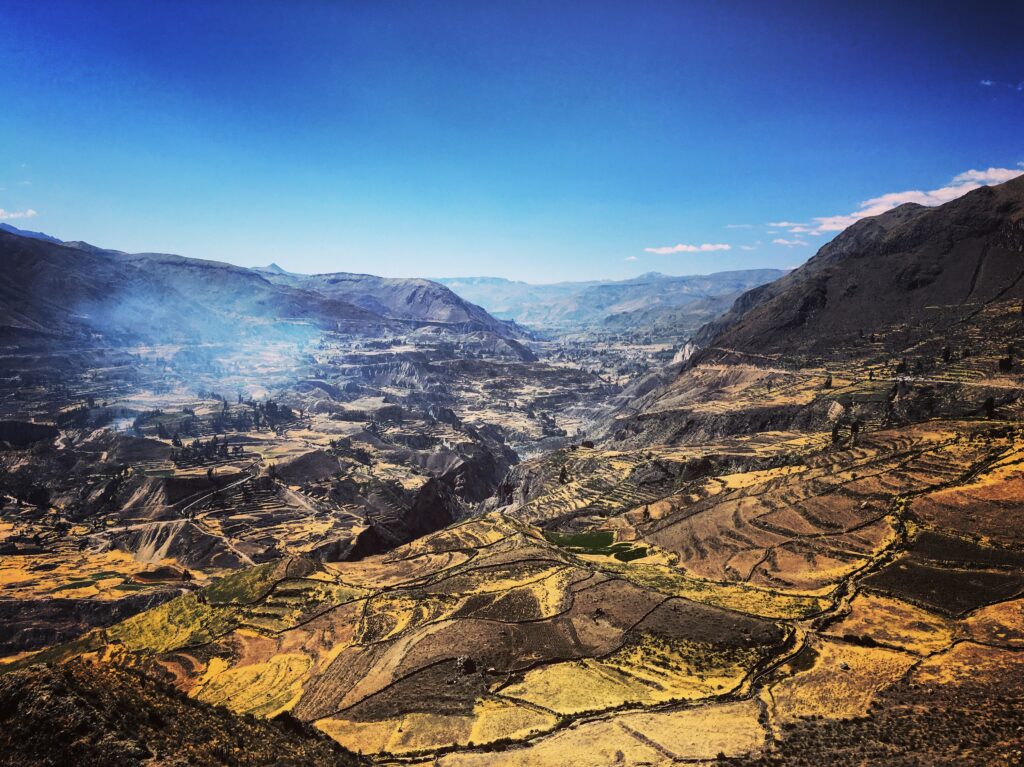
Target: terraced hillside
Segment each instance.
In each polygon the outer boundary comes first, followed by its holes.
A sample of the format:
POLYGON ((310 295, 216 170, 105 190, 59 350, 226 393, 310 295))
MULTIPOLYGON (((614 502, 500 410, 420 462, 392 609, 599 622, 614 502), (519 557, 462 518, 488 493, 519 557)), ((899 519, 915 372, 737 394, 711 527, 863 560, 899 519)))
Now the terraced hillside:
MULTIPOLYGON (((833 446, 827 434, 765 434, 694 448, 653 448, 637 455, 581 446, 520 467, 526 489, 502 508, 360 562, 320 563, 298 557, 258 566, 33 659, 61 660, 79 656, 172 676, 177 687, 201 701, 268 718, 285 711, 379 762, 426 760, 437 764, 664 764, 738 757, 765 758, 818 723, 873 715, 919 685, 950 691, 1019 673, 1024 632, 1024 555, 1018 519, 1024 440, 1015 424, 977 420, 935 422, 860 436, 855 446, 833 446)), ((999 728, 1024 724, 1004 711, 999 728)), ((969 739, 989 730, 967 728, 969 739)))

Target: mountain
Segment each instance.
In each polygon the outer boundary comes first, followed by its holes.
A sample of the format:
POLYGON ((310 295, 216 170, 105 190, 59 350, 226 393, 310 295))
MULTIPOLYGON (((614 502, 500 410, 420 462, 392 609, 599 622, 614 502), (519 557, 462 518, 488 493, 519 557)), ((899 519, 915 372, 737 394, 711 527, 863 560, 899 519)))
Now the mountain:
POLYGON ((42 240, 55 243, 61 243, 62 241, 56 238, 41 232, 25 230, 20 229, 12 225, 4 223, 0 223, 0 230, 8 233, 30 238, 42 240))
POLYGON ((467 303, 443 286, 423 280, 390 280, 363 275, 296 276, 280 270, 255 270, 214 261, 152 253, 130 254, 77 242, 61 243, 45 236, 26 236, 0 230, 0 256, 5 264, 6 278, 0 289, 0 336, 15 340, 39 339, 64 340, 101 337, 157 341, 192 339, 223 340, 245 335, 290 333, 305 328, 337 329, 358 334, 364 329, 406 331, 430 324, 461 331, 487 331, 506 339, 521 335, 513 325, 496 320, 480 308, 467 303))
POLYGON ((387 318, 453 326, 463 331, 489 331, 501 336, 521 335, 514 323, 498 321, 482 308, 462 298, 444 285, 425 279, 407 279, 385 278, 365 274, 339 273, 302 275, 285 272, 279 268, 262 270, 264 276, 275 284, 313 292, 338 300, 349 302, 387 318))
POLYGON ((906 325, 913 336, 940 335, 970 320, 998 302, 1024 299, 1024 176, 996 187, 983 187, 936 208, 907 203, 885 214, 859 221, 828 243, 808 262, 785 277, 741 295, 727 314, 702 329, 695 339, 700 346, 785 354, 825 354, 854 345, 864 335, 906 325))
POLYGON ((496 317, 515 321, 526 326, 544 329, 557 324, 557 316, 562 307, 586 287, 599 282, 568 282, 539 285, 493 277, 469 277, 465 278, 443 278, 437 280, 468 300, 485 307, 496 317))
POLYGON ((625 392, 603 432, 619 445, 698 440, 754 430, 801 428, 831 429, 838 440, 868 425, 889 425, 942 416, 962 417, 1018 411, 1019 339, 1024 336, 1024 176, 998 186, 983 187, 936 208, 909 204, 852 225, 793 273, 740 295, 728 312, 696 332, 685 363, 657 371, 625 392))
POLYGON ((207 314, 199 304, 142 270, 127 267, 113 256, 99 251, 80 250, 70 246, 4 232, 0 232, 0 250, 5 268, 5 278, 0 285, 0 337, 16 340, 35 339, 81 339, 100 334, 116 337, 167 334, 175 335, 198 334, 210 331, 207 314))
POLYGON ((629 280, 576 282, 536 285, 490 277, 454 278, 439 280, 464 297, 483 306, 495 316, 513 320, 520 324, 544 330, 567 332, 582 330, 617 332, 652 330, 662 335, 685 336, 718 314, 741 292, 779 278, 785 270, 761 269, 678 277, 652 272, 629 280))
MULTIPOLYGON (((171 448, 157 439, 112 440, 102 435, 9 450, 9 491, 22 501, 7 516, 21 526, 8 544, 20 559, 38 555, 53 539, 25 525, 40 488, 26 487, 17 471, 31 459, 36 480, 54 475, 51 513, 74 510, 81 477, 103 478, 74 524, 90 523, 87 548, 73 547, 74 581, 62 567, 15 572, 6 590, 27 589, 32 599, 118 586, 114 556, 82 566, 108 536, 118 552, 144 552, 179 594, 119 623, 103 620, 72 640, 5 663, 0 679, 1 750, 44 747, 26 736, 47 720, 127 754, 164 749, 147 721, 173 715, 172 737, 194 745, 193 705, 307 733, 313 727, 376 764, 415 763, 449 767, 745 765, 833 764, 1009 764, 1024 724, 1024 570, 1022 400, 1020 184, 1011 184, 933 209, 904 208, 858 225, 793 274, 742 295, 674 364, 602 389, 616 409, 603 433, 566 433, 583 388, 562 377, 614 344, 564 343, 558 365, 531 379, 530 364, 428 356, 449 343, 403 352, 411 336, 445 337, 451 326, 420 328, 400 345, 341 340, 296 387, 310 396, 286 401, 314 414, 291 428, 250 432, 239 446, 274 458, 273 473, 247 460, 233 472, 191 460, 168 478, 151 454, 171 448), (566 439, 519 462, 472 436, 537 420, 542 434, 557 424, 566 439), (163 532, 199 527, 237 560, 228 574, 166 547, 163 532), (121 704, 124 669, 169 683, 192 701, 169 712, 161 695, 121 704), (139 708, 145 719, 67 717, 60 702, 79 685, 104 711, 139 708), (134 520, 139 499, 166 497, 144 520, 134 520), (503 407, 490 423, 479 416, 490 392, 503 407), (165 555, 176 556, 202 579, 169 568, 165 555), (461 378, 471 378, 462 406, 454 396, 461 378), (430 427, 410 428, 418 410, 430 427), (381 526, 384 514, 408 525, 381 526), (99 455, 109 468, 76 457, 99 455)), ((155 255, 143 272, 205 303, 202 267, 155 255)), ((215 401, 206 419, 233 419, 252 406, 215 401)), ((157 427, 176 428, 188 414, 153 411, 157 427)), ((289 280, 287 286, 320 294, 316 281, 289 280)), ((611 289, 610 306, 635 288, 611 289)), ((638 278, 648 289, 662 277, 638 278)))

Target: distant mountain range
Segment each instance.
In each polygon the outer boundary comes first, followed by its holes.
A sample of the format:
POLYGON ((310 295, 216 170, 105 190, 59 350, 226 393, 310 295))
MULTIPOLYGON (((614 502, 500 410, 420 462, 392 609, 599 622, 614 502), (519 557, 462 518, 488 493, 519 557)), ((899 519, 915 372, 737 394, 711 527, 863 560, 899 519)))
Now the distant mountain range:
POLYGON ((425 326, 443 326, 457 332, 487 332, 507 339, 524 335, 512 322, 498 320, 440 284, 424 280, 391 279, 344 273, 308 276, 288 273, 276 266, 252 269, 218 262, 157 253, 132 254, 96 247, 84 242, 63 242, 38 232, 24 232, 6 224, 0 232, 0 253, 6 276, 0 287, 0 339, 10 341, 96 338, 165 341, 191 339, 218 340, 256 332, 289 333, 297 328, 334 329, 357 334, 364 330, 377 334, 390 328, 397 332, 425 326))
POLYGON ((579 330, 618 332, 643 331, 667 335, 685 335, 725 311, 740 293, 782 277, 787 271, 776 268, 720 272, 708 275, 674 276, 651 272, 629 280, 573 282, 534 284, 491 277, 450 278, 437 280, 467 300, 484 307, 494 316, 541 330, 569 332, 579 330))

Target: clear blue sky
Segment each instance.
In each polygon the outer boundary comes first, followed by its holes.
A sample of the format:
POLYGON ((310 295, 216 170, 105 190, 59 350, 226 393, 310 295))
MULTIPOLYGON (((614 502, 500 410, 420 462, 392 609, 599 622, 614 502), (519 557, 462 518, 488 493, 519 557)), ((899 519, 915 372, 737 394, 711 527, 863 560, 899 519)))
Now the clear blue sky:
POLYGON ((677 274, 800 263, 833 234, 814 218, 852 214, 867 200, 892 192, 940 190, 966 170, 1020 169, 1024 156, 1024 3, 858 2, 412 2, 76 2, 0 0, 0 215, 16 226, 132 251, 156 250, 254 265, 275 261, 296 271, 360 271, 399 276, 495 275, 537 281, 629 276, 653 270, 677 274))

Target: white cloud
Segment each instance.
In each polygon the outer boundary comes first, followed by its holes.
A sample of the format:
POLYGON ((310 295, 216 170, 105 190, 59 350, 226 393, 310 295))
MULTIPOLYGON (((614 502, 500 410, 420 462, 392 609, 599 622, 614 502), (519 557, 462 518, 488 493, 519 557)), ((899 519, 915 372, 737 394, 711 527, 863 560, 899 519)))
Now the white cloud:
POLYGON ((743 229, 750 228, 753 226, 750 224, 727 224, 726 227, 728 229, 743 229))
POLYGON ((1006 168, 990 168, 983 170, 969 170, 954 177, 951 183, 955 185, 971 182, 976 182, 982 184, 999 184, 1013 179, 1020 175, 1020 171, 1006 168))
POLYGON ((678 244, 674 246, 669 246, 649 248, 645 248, 645 252, 647 252, 664 255, 683 252, 688 253, 722 251, 726 251, 731 250, 731 245, 724 243, 705 243, 700 245, 678 244))
MULTIPOLYGON (((905 203, 914 203, 927 206, 935 206, 948 202, 985 185, 1003 183, 1024 174, 1024 170, 991 167, 986 169, 972 169, 956 175, 946 186, 931 190, 911 190, 887 193, 861 202, 857 210, 848 214, 815 217, 807 229, 789 228, 790 233, 815 235, 842 231, 863 218, 879 215, 905 203)), ((1024 164, 1018 164, 1024 169, 1024 164)))
POLYGON ((783 238, 777 238, 771 241, 774 244, 781 245, 790 247, 795 246, 805 246, 809 244, 805 241, 801 240, 798 238, 792 240, 788 240, 783 238))
POLYGON ((29 218, 33 217, 37 215, 37 211, 31 208, 20 211, 8 211, 0 207, 0 220, 11 220, 29 218))
POLYGON ((637 260, 637 256, 633 255, 629 256, 628 256, 624 259, 627 261, 635 261, 637 260))
POLYGON ((990 87, 994 85, 994 81, 993 81, 989 79, 982 79, 979 84, 986 87, 990 87))
POLYGON ((778 222, 770 222, 766 225, 769 227, 778 228, 785 228, 802 226, 806 226, 806 224, 802 223, 786 221, 780 221, 778 222))
POLYGON ((746 245, 740 245, 740 249, 746 251, 752 251, 757 250, 756 246, 746 245))

